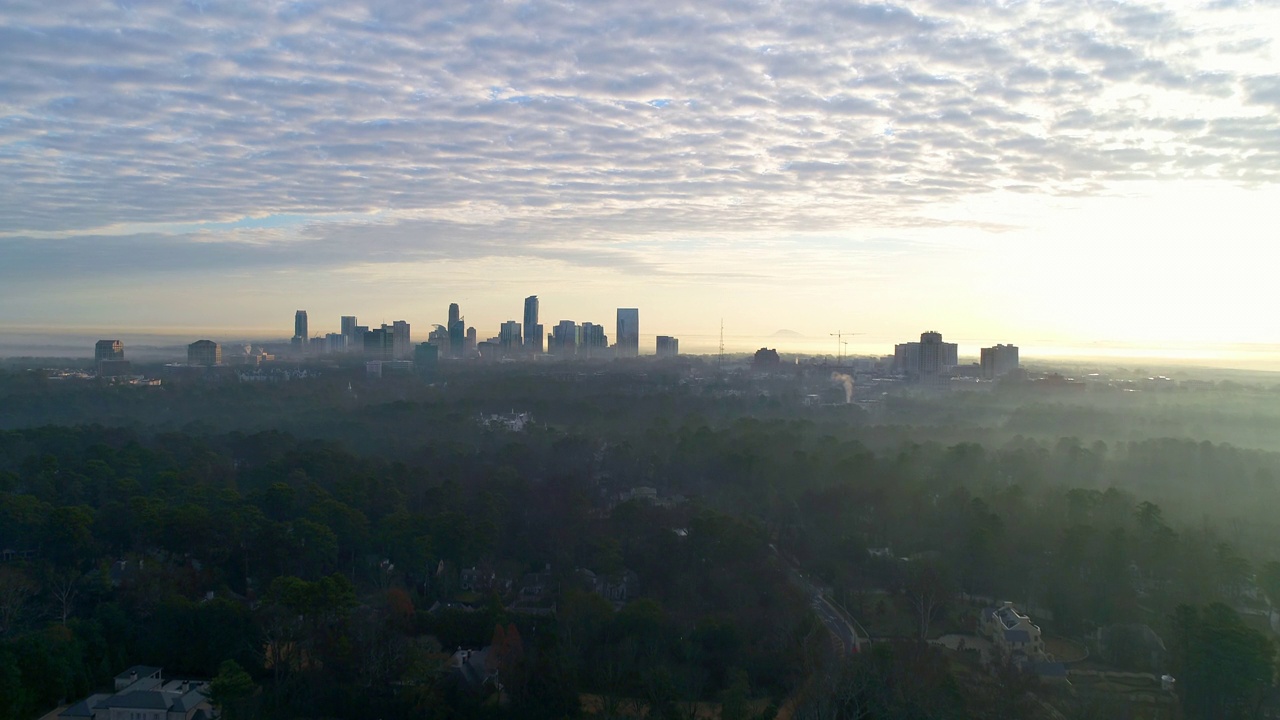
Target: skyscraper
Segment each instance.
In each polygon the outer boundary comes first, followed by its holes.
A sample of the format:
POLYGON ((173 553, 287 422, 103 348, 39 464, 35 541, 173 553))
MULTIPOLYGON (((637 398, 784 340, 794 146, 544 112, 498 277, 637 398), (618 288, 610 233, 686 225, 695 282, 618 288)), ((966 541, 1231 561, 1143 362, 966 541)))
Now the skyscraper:
POLYGON ((522 348, 523 344, 521 334, 521 323, 514 320, 505 321, 500 327, 499 338, 499 344, 503 353, 508 356, 514 354, 522 348))
POLYGON ((523 333, 524 344, 527 350, 533 353, 540 353, 543 349, 543 328, 539 323, 539 298, 535 295, 526 298, 524 304, 523 333))
POLYGON ((415 370, 421 378, 429 382, 434 380, 438 365, 439 347, 427 341, 416 346, 414 353, 414 362, 415 370))
POLYGON ((548 349, 550 353, 565 357, 573 357, 577 352, 581 339, 580 328, 573 320, 563 320, 553 327, 548 349))
POLYGON ((995 379, 1019 368, 1019 347, 1012 345, 998 344, 992 347, 981 348, 980 353, 981 368, 983 377, 987 379, 995 379))
POLYGON ((309 336, 308 331, 308 323, 307 312, 304 310, 298 310, 295 314, 295 330, 294 334, 295 342, 303 347, 307 345, 309 336))
POLYGON ((448 310, 448 323, 447 328, 449 336, 449 353, 451 357, 460 357, 464 356, 466 333, 465 322, 460 313, 460 309, 458 303, 450 303, 448 310))
POLYGON ((124 357, 124 350, 122 340, 99 340, 95 345, 95 364, 100 377, 110 377, 129 374, 131 370, 131 364, 124 357))
POLYGON ((639 324, 637 308, 618 308, 615 333, 616 357, 636 357, 639 353, 639 324))
POLYGON ((678 356, 678 339, 670 336, 657 336, 656 343, 656 355, 660 358, 670 358, 678 356))
POLYGON ((345 347, 349 349, 357 347, 360 341, 360 337, 357 333, 357 316, 341 316, 341 335, 343 336, 345 347))
POLYGON ((393 359, 398 360, 407 360, 412 359, 413 351, 410 338, 410 323, 402 321, 394 321, 392 325, 393 343, 393 359))
POLYGON ((608 339, 603 326, 589 322, 585 322, 581 325, 580 334, 580 343, 579 354, 587 358, 602 358, 607 356, 608 346, 608 339))
POLYGON ((898 370, 911 377, 937 377, 953 369, 958 363, 958 346, 954 343, 943 342, 942 335, 934 331, 929 331, 921 334, 920 341, 895 345, 895 365, 898 370))
POLYGON ((188 364, 195 366, 211 366, 220 365, 222 361, 221 347, 218 343, 207 340, 199 340, 188 345, 188 364))
POLYGON ((95 362, 100 363, 104 361, 121 360, 124 358, 124 354, 123 343, 119 340, 98 340, 95 346, 95 362))
POLYGON ((394 359, 394 327, 383 324, 380 328, 371 330, 365 333, 363 339, 363 348, 365 359, 369 361, 378 360, 389 361, 394 359))

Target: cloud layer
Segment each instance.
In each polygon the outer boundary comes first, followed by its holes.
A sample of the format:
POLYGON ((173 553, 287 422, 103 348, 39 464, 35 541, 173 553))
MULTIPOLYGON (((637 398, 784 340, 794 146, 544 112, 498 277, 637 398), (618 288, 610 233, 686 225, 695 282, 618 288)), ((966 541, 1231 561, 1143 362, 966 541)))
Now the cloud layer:
MULTIPOLYGON (((0 11, 0 248, 11 276, 39 273, 59 254, 73 258, 62 269, 100 269, 131 250, 145 268, 274 266, 526 255, 578 264, 663 269, 642 244, 674 236, 931 226, 942 223, 932 208, 986 193, 1102 195, 1129 181, 1189 179, 1262 186, 1280 181, 1280 76, 1274 73, 1275 3, 1215 2, 1197 6, 1107 2, 991 0, 872 4, 832 0, 713 0, 650 2, 307 0, 284 2, 10 0, 0 11), (289 228, 212 226, 176 233, 155 228, 273 216, 297 218, 289 228)), ((1001 218, 971 218, 973 226, 998 227, 1001 218)))

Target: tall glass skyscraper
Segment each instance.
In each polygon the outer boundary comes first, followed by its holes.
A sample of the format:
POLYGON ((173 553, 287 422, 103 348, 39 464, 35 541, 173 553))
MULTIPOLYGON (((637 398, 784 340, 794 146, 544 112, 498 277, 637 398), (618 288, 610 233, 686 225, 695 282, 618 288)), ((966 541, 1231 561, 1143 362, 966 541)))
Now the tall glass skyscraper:
POLYGON ((526 297, 524 304, 523 329, 523 340, 525 348, 530 352, 539 353, 543 351, 543 327, 539 323, 539 301, 537 295, 526 297))
POLYGON ((308 328, 308 319, 306 310, 298 310, 295 314, 295 326, 294 339, 300 338, 300 344, 305 346, 309 337, 308 328))
POLYGON ((615 336, 615 357, 637 357, 639 352, 639 321, 637 308, 618 308, 615 336))

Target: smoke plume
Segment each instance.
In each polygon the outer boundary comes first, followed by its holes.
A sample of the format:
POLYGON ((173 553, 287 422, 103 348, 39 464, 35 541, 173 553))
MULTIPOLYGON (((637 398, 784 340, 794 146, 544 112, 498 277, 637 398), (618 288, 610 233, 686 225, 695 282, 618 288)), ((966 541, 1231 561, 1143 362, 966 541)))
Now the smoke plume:
POLYGON ((831 381, 839 382, 843 385, 845 394, 845 400, 846 404, 851 404, 854 390, 854 379, 848 374, 833 372, 831 376, 831 381))

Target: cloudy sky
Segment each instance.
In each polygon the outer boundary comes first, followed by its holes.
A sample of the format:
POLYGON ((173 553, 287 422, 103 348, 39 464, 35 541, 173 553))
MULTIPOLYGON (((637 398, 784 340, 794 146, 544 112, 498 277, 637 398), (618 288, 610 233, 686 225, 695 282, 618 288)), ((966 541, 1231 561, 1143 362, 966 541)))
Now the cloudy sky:
POLYGON ((614 307, 639 306, 643 334, 712 335, 754 335, 787 328, 817 337, 844 329, 876 343, 933 329, 963 343, 1006 341, 1047 349, 1125 343, 1174 348, 1247 348, 1280 341, 1274 294, 1280 173, 1280 2, 1062 2, 951 0, 896 4, 786 0, 542 1, 6 0, 0 4, 0 327, 288 335, 295 308, 309 309, 313 331, 335 331, 341 313, 374 323, 403 318, 425 329, 455 300, 484 336, 519 314, 524 295, 540 294, 544 318, 613 323, 614 307))

